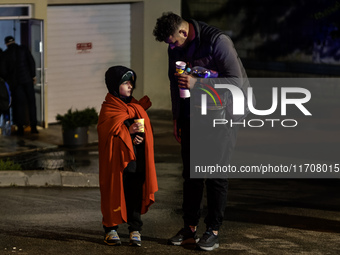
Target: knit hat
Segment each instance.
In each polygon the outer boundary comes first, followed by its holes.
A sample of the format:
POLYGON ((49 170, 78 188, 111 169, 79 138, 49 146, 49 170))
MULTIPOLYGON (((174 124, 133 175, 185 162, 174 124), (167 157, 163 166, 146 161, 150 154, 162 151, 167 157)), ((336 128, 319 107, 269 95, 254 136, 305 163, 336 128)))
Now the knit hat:
POLYGON ((12 42, 16 41, 15 40, 13 36, 7 36, 6 38, 5 36, 4 42, 5 40, 5 44, 12 42))
POLYGON ((133 70, 123 66, 113 66, 108 69, 105 74, 105 82, 107 87, 110 94, 117 96, 119 96, 119 87, 123 82, 127 81, 131 81, 134 90, 135 86, 136 78, 136 74, 133 70))

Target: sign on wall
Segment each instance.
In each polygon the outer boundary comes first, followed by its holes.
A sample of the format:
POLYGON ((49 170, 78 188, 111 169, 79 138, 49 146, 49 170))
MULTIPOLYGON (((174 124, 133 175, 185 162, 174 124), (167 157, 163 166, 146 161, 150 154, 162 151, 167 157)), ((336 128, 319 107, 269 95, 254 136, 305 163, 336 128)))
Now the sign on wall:
POLYGON ((76 45, 77 53, 90 53, 90 51, 92 48, 92 42, 88 42, 84 43, 77 43, 76 45))

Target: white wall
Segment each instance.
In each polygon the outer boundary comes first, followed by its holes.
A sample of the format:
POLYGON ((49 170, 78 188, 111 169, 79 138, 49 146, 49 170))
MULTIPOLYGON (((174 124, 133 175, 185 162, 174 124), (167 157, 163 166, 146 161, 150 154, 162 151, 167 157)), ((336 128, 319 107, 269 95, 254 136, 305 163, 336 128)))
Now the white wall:
POLYGON ((105 72, 111 65, 124 65, 130 67, 130 4, 107 4, 103 5, 84 5, 62 6, 48 6, 47 22, 48 30, 47 34, 48 42, 47 50, 48 62, 47 78, 48 90, 48 112, 49 110, 48 123, 55 122, 55 116, 59 113, 65 113, 69 108, 76 109, 83 109, 87 107, 96 107, 98 112, 107 92, 104 77, 105 72), (92 48, 83 52, 77 50, 76 43, 92 43, 92 48))

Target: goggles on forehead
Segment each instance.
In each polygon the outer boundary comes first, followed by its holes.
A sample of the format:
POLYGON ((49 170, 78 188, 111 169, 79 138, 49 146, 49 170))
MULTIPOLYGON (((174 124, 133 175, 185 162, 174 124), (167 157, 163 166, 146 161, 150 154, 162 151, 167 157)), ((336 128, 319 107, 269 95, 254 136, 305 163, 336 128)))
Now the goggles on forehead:
POLYGON ((131 80, 133 84, 135 80, 135 78, 134 73, 131 71, 126 72, 124 75, 123 75, 121 79, 120 84, 126 81, 127 81, 131 80))

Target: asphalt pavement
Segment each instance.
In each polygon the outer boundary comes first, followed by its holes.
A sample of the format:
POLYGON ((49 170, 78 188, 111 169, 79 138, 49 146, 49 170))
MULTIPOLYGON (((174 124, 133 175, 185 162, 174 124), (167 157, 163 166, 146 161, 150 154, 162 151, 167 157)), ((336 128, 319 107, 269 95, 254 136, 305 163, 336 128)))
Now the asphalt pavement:
MULTIPOLYGON (((118 230, 123 243, 121 247, 109 247, 103 243, 103 232, 101 224, 100 195, 97 181, 98 169, 95 150, 97 136, 94 128, 90 129, 89 144, 85 150, 91 162, 86 164, 83 172, 80 164, 75 171, 52 170, 0 171, 0 254, 27 254, 31 255, 62 254, 199 254, 206 253, 193 246, 177 247, 167 245, 167 240, 182 227, 181 209, 182 197, 182 187, 180 147, 172 136, 172 121, 169 115, 150 114, 155 134, 155 158, 159 189, 156 195, 156 202, 143 217, 142 247, 128 247, 128 227, 123 224, 118 230), (19 182, 4 183, 9 174, 22 176, 19 182)), ((209 253, 214 254, 311 254, 315 255, 340 254, 340 207, 339 178, 319 178, 257 178, 229 179, 228 203, 224 220, 220 233, 220 248, 209 253)), ((308 129, 294 130, 281 130, 277 135, 277 130, 267 129, 261 132, 256 129, 245 128, 240 130, 237 147, 234 153, 233 162, 237 165, 249 165, 258 163, 263 159, 270 159, 271 164, 287 164, 296 160, 303 162, 337 164, 340 138, 337 120, 329 126, 321 119, 312 123, 308 122, 308 129), (325 153, 316 153, 308 148, 318 148, 325 153)), ((41 129, 38 135, 27 134, 23 137, 0 137, 0 157, 9 157, 14 155, 43 150, 63 150, 60 125, 51 125, 46 129, 41 129)), ((203 218, 206 214, 206 199, 204 199, 202 217, 198 230, 200 236, 204 231, 203 218)))

